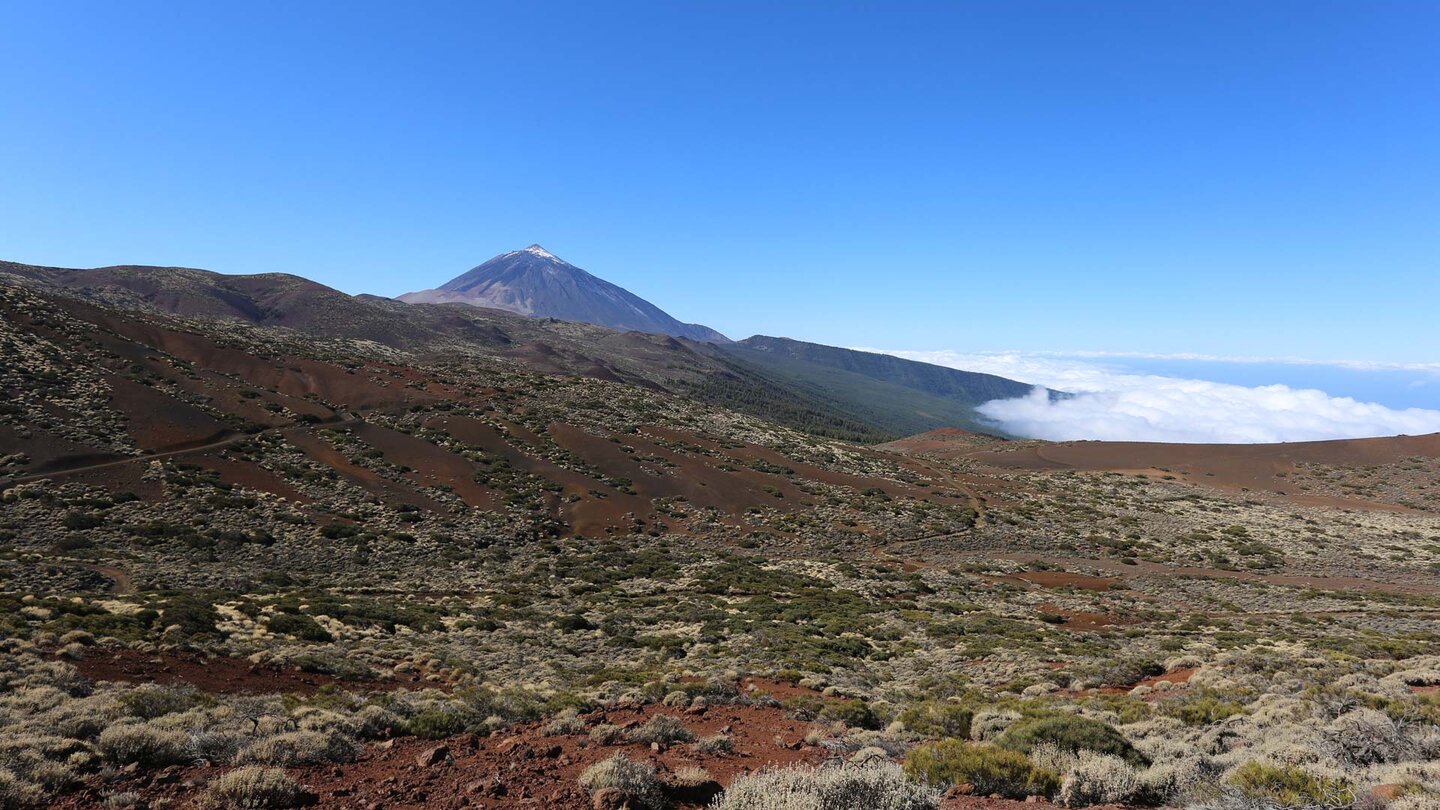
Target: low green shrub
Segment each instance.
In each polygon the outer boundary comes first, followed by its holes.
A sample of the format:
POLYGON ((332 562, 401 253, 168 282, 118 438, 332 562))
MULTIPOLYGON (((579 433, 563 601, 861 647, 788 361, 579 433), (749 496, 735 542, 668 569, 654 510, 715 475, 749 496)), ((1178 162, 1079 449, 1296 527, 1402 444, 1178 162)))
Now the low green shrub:
POLYGON ((269 617, 266 621, 266 626, 271 632, 293 636, 301 640, 316 642, 329 642, 334 640, 332 634, 315 621, 311 616, 300 613, 279 613, 269 617))
POLYGON ((969 784, 974 786, 974 793, 981 795, 999 794, 1011 798, 1023 798, 1030 795, 1050 796, 1059 788, 1060 778, 1057 774, 1038 767, 1022 753, 984 744, 971 744, 958 740, 943 740, 923 744, 911 750, 905 759, 904 768, 908 776, 941 786, 969 784))
POLYGON ((869 704, 859 699, 851 699, 842 701, 828 702, 822 707, 818 715, 821 720, 840 721, 853 728, 868 729, 879 729, 882 721, 869 704))
POLYGON ((1113 727, 1100 721, 1073 715, 1058 715, 1022 720, 1009 727, 997 738, 996 743, 1003 748, 1027 754, 1041 743, 1053 743, 1059 750, 1074 754, 1084 750, 1118 757, 1134 765, 1148 765, 1146 758, 1113 727))
POLYGON ((919 734, 934 737, 949 737, 963 739, 969 738, 974 713, 970 708, 954 702, 928 700, 909 707, 900 713, 898 718, 906 728, 919 734))
POLYGON ((1237 769, 1225 780, 1247 798, 1275 804, 1285 807, 1349 806, 1355 799, 1353 788, 1343 781, 1314 775, 1295 766, 1271 764, 1251 760, 1237 769))

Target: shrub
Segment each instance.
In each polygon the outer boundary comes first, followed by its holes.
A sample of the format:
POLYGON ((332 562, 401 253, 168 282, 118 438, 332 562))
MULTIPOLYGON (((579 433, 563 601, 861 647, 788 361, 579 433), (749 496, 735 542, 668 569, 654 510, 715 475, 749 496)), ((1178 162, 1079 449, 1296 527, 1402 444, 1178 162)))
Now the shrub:
POLYGON ((1147 765, 1148 761, 1116 729, 1100 721, 1071 715, 1034 718, 1017 722, 1000 735, 996 742, 1001 747, 1027 754, 1038 744, 1046 742, 1053 743, 1059 750, 1074 754, 1084 750, 1115 756, 1135 765, 1147 765))
POLYGON ((1188 726, 1199 727, 1210 725, 1235 715, 1244 713, 1244 707, 1235 702, 1221 699, 1212 694, 1205 694, 1186 696, 1176 699, 1168 699, 1160 703, 1160 709, 1164 714, 1175 717, 1188 726))
POLYGON ((716 734, 699 739, 694 746, 697 752, 714 756, 722 756, 730 753, 734 750, 732 738, 725 734, 716 734))
POLYGON ((588 724, 571 709, 570 711, 562 712, 543 728, 542 733, 547 736, 561 736, 586 733, 588 724))
POLYGON ((1357 709, 1335 719, 1325 731, 1324 736, 1336 759, 1349 766, 1360 767, 1405 760, 1419 753, 1404 731, 1403 727, 1384 713, 1373 709, 1357 709))
POLYGON ((352 761, 358 752, 354 743, 346 737, 340 734, 311 731, 293 731, 258 740, 242 748, 235 757, 237 764, 253 764, 283 766, 308 765, 352 761))
POLYGON ((844 722, 848 727, 874 730, 880 727, 880 719, 869 705, 863 701, 856 699, 826 703, 819 713, 820 719, 844 722))
POLYGON ((316 642, 329 642, 334 640, 332 634, 320 625, 310 616, 298 613, 277 613, 266 620, 266 628, 274 633, 290 635, 302 640, 316 642))
POLYGON ((591 728, 589 732, 589 736, 592 741, 602 745, 612 745, 621 741, 624 736, 624 731, 617 725, 605 723, 601 723, 591 728))
POLYGON ((1020 715, 1014 712, 985 709, 975 714, 970 725, 970 737, 976 741, 980 742, 991 741, 1020 719, 1020 715))
POLYGON ((693 766, 683 766, 676 770, 671 779, 671 784, 681 787, 691 788, 701 786, 714 781, 713 776, 702 767, 693 766))
POLYGON ((352 722, 355 735, 363 739, 372 739, 390 736, 402 725, 402 721, 396 715, 380 706, 372 704, 365 706, 353 715, 352 722))
POLYGON ((240 749, 250 742, 250 738, 241 732, 217 728, 195 730, 191 732, 191 744, 196 758, 220 763, 232 761, 240 749))
POLYGON ((939 805, 940 791, 909 779, 899 767, 889 761, 872 761, 858 764, 833 765, 820 767, 806 766, 764 770, 736 778, 729 788, 711 805, 712 810, 850 810, 855 807, 870 810, 935 810, 939 805))
POLYGON ((590 793, 595 794, 607 788, 615 788, 624 792, 638 807, 658 809, 664 806, 664 799, 655 770, 650 764, 633 762, 622 753, 617 753, 611 757, 588 767, 578 779, 580 786, 590 793))
POLYGON ((1055 773, 1038 767, 1023 754, 989 745, 968 744, 958 740, 946 740, 919 745, 905 757, 905 772, 911 776, 938 785, 972 784, 977 795, 997 794, 1013 798, 1021 798, 1031 795, 1052 795, 1059 785, 1059 777, 1055 773))
POLYGON ((696 739, 694 733, 687 729, 679 719, 669 715, 658 714, 653 716, 643 725, 631 730, 628 736, 631 741, 643 743, 661 743, 690 742, 696 739))
POLYGON ((1270 802, 1286 807, 1329 806, 1348 806, 1354 799, 1353 789, 1341 780, 1315 776, 1295 766, 1270 764, 1252 760, 1239 767, 1228 777, 1227 782, 1249 799, 1270 802))
POLYGON ((144 684, 119 696, 118 702, 123 712, 128 715, 148 720, 183 711, 196 705, 199 700, 197 693, 192 688, 162 686, 153 684, 144 684))
POLYGON ((1079 755, 1064 777, 1058 796, 1060 803, 1072 807, 1106 803, 1136 802, 1145 799, 1145 783, 1132 765, 1117 757, 1086 752, 1079 755))
POLYGON ((474 714, 461 707, 453 706, 439 706, 426 709, 409 718, 405 723, 405 728, 410 734, 427 739, 441 739, 465 731, 476 718, 474 714))
POLYGON ((86 530, 96 528, 104 524, 103 516, 87 513, 77 512, 66 513, 62 520, 62 524, 66 529, 75 530, 86 530))
POLYGON ((231 808, 254 808, 268 810, 297 807, 302 802, 302 792, 298 784, 280 768, 243 767, 231 771, 221 776, 212 783, 209 789, 209 796, 216 806, 231 808))
POLYGON ((0 808, 7 810, 22 810, 23 808, 40 807, 44 796, 39 787, 22 779, 9 769, 0 766, 0 808))
POLYGON ((157 728, 144 724, 124 724, 111 726, 101 733, 96 743, 104 758, 118 764, 136 764, 148 768, 156 768, 186 762, 193 758, 189 737, 184 732, 157 728))
POLYGON ((957 703, 945 701, 927 701, 904 709, 898 718, 908 729, 922 735, 937 737, 951 737, 963 739, 970 737, 974 713, 968 708, 957 703))

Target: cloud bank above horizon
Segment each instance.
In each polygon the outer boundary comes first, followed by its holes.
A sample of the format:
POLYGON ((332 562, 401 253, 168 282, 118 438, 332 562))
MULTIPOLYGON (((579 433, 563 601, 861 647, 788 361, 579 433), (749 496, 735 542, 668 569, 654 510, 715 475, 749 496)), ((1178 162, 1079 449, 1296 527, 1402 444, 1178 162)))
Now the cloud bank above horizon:
POLYGON ((1072 397, 1052 401, 1040 387, 1023 398, 989 401, 977 409, 1010 434, 1057 441, 1092 439, 1096 440, 1207 443, 1261 443, 1322 440, 1440 432, 1440 410, 1420 408, 1398 409, 1312 389, 1278 385, 1248 386, 1115 369, 1100 362, 1107 355, 1015 352, 976 353, 863 349, 963 370, 990 373, 1070 393, 1072 397))

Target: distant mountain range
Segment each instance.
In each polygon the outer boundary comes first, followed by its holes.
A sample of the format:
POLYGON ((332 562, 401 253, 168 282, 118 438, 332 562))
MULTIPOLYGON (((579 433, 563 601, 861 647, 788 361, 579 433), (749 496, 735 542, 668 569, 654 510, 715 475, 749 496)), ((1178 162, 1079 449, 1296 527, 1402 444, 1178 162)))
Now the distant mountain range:
MULTIPOLYGON (((352 296, 298 276, 284 274, 226 275, 198 269, 125 265, 81 270, 0 262, 0 283, 17 283, 119 310, 146 311, 207 321, 237 320, 322 340, 360 340, 431 358, 462 360, 468 354, 502 358, 538 373, 595 377, 675 394, 754 415, 821 435, 861 442, 880 442, 945 426, 1000 435, 999 429, 974 410, 982 402, 1025 395, 1030 384, 882 355, 761 335, 735 343, 707 327, 680 323, 653 305, 534 246, 501 255, 430 294, 444 303, 408 303, 371 295, 352 296), (510 305, 456 306, 481 299, 510 305)), ((428 294, 416 293, 403 298, 416 302, 428 294)))
POLYGON ((437 288, 404 294, 397 298, 407 303, 459 303, 504 310, 534 317, 546 317, 598 325, 621 331, 635 331, 681 337, 703 342, 726 343, 729 338, 706 326, 681 322, 651 303, 618 286, 597 277, 561 259, 536 243, 526 248, 500 254, 437 288))

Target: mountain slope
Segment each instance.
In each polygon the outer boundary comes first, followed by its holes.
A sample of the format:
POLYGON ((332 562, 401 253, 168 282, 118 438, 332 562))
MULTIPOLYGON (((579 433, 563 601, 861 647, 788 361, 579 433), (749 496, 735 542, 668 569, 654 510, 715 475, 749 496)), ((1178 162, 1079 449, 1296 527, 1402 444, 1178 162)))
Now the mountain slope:
POLYGON ((531 317, 491 308, 452 304, 409 304, 370 295, 353 296, 297 276, 283 274, 227 275, 196 269, 122 265, 92 269, 69 269, 0 262, 0 279, 118 310, 157 313, 209 322, 239 322, 288 330, 292 338, 369 342, 422 359, 498 358, 542 374, 591 377, 664 391, 760 417, 817 435, 864 443, 880 442, 941 426, 995 432, 971 410, 980 401, 1030 390, 1025 384, 900 360, 843 350, 770 338, 753 338, 742 344, 716 344, 638 331, 620 332, 592 324, 531 317), (892 362, 900 367, 887 375, 869 365, 892 362), (970 390, 951 382, 954 378, 971 381, 970 390), (860 370, 826 366, 825 361, 860 370))
POLYGON ((681 337, 704 342, 728 342, 727 337, 703 325, 682 323, 654 305, 618 286, 597 277, 558 258, 537 244, 526 248, 499 255, 435 289, 404 294, 398 299, 407 303, 460 303, 505 310, 533 317, 549 317, 598 325, 621 331, 637 331, 681 337))
POLYGON ((895 434, 921 432, 940 427, 958 427, 995 433, 996 428, 973 409, 989 400, 1024 396, 1032 390, 1032 385, 988 374, 962 371, 900 358, 768 336, 755 336, 720 348, 721 352, 749 366, 763 370, 771 379, 819 398, 837 412, 895 434))

